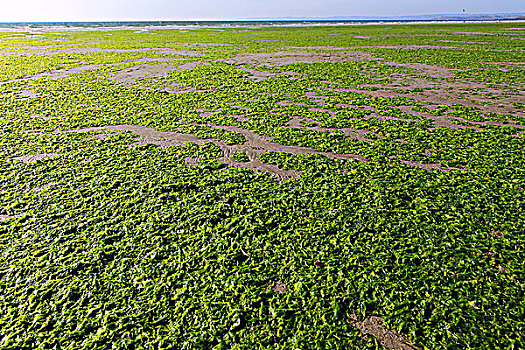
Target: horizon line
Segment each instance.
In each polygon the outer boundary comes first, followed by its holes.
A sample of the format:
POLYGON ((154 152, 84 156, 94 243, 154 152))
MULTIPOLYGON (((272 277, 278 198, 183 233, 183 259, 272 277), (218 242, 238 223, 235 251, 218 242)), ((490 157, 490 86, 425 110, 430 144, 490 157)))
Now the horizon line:
POLYGON ((221 19, 132 19, 100 19, 78 20, 47 20, 43 21, 27 20, 0 21, 0 23, 73 23, 120 22, 235 22, 268 21, 287 21, 291 22, 296 21, 367 21, 372 20, 376 21, 387 20, 392 20, 406 18, 415 20, 427 17, 435 17, 458 16, 467 18, 476 16, 480 17, 497 16, 506 16, 521 17, 525 16, 525 12, 498 12, 496 13, 441 13, 429 14, 407 15, 383 16, 361 16, 357 15, 349 16, 344 16, 304 17, 257 17, 221 19))

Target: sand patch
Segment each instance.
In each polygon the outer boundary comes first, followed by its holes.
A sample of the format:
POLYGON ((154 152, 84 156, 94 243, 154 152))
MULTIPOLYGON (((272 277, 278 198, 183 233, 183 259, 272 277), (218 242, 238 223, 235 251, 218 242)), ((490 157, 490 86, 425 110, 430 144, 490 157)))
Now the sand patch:
POLYGON ((28 99, 38 98, 39 96, 40 95, 36 93, 28 90, 21 90, 19 93, 20 96, 24 98, 30 98, 28 99))
POLYGON ((425 170, 438 170, 443 172, 447 172, 453 170, 468 172, 472 171, 472 169, 464 167, 458 168, 451 168, 445 167, 439 164, 425 164, 421 162, 415 161, 409 161, 400 159, 396 156, 391 156, 388 158, 392 159, 396 159, 400 161, 401 163, 412 166, 415 166, 425 170))
POLYGON ((357 51, 352 52, 326 53, 307 51, 275 51, 277 52, 251 53, 244 54, 228 59, 222 59, 216 60, 232 64, 252 64, 270 66, 280 66, 298 63, 332 62, 364 61, 371 59, 371 54, 357 51))
POLYGON ((246 139, 245 144, 229 146, 227 152, 245 152, 250 159, 250 153, 255 156, 265 152, 280 152, 292 154, 320 154, 332 159, 356 159, 365 162, 370 161, 366 158, 358 155, 350 154, 341 154, 330 152, 322 152, 315 149, 306 147, 282 145, 272 142, 270 137, 262 136, 248 130, 233 126, 208 125, 230 131, 236 132, 242 134, 246 139))
MULTIPOLYGON (((366 94, 372 97, 386 97, 386 98, 399 96, 411 99, 425 106, 438 105, 450 105, 457 104, 465 106, 478 108, 482 114, 491 113, 511 114, 516 115, 516 112, 512 104, 517 98, 520 102, 523 97, 523 91, 511 97, 503 97, 499 98, 495 101, 471 94, 474 88, 485 89, 487 92, 492 90, 481 84, 463 84, 457 83, 453 84, 445 82, 436 85, 438 90, 425 90, 424 94, 417 93, 413 93, 409 91, 401 92, 391 85, 383 85, 379 89, 374 91, 355 88, 324 88, 328 91, 339 92, 352 92, 362 94, 366 94), (459 96, 457 95, 458 91, 464 91, 465 93, 459 96)), ((404 87, 407 89, 421 87, 423 84, 417 84, 404 87)), ((419 115, 412 111, 408 114, 419 115)), ((401 110, 404 106, 395 106, 401 110)), ((411 78, 407 76, 406 81, 410 81, 411 78)), ((425 114, 427 118, 435 118, 425 114)))
POLYGON ((288 100, 284 100, 276 103, 277 105, 286 106, 305 106, 308 104, 300 102, 295 102, 288 100))
POLYGON ((247 78, 252 79, 258 81, 267 79, 269 77, 274 76, 277 74, 276 73, 268 71, 261 71, 243 67, 238 67, 237 70, 246 72, 250 74, 247 78))
POLYGON ((487 42, 483 42, 467 41, 449 40, 438 40, 438 41, 446 43, 456 43, 473 44, 488 44, 487 42))
POLYGON ((164 45, 169 46, 173 46, 192 47, 228 47, 233 46, 233 44, 227 43, 169 43, 164 45))
MULTIPOLYGON (((285 126, 289 128, 301 129, 305 129, 317 131, 322 132, 334 133, 337 131, 341 131, 346 136, 350 138, 358 140, 364 142, 369 143, 374 140, 368 139, 363 135, 367 133, 372 134, 379 138, 382 138, 382 136, 367 130, 360 129, 346 128, 335 128, 319 126, 307 126, 302 123, 319 123, 311 119, 302 117, 293 117, 285 126)), ((359 118, 353 118, 347 120, 354 120, 359 118)), ((362 161, 366 161, 363 157, 362 161)))
POLYGON ((60 69, 52 71, 40 73, 22 78, 3 81, 0 84, 4 84, 21 81, 27 80, 31 80, 44 78, 51 79, 57 79, 66 78, 72 74, 80 73, 80 72, 88 70, 97 70, 102 67, 106 66, 123 65, 121 64, 132 63, 148 62, 159 61, 174 61, 184 60, 181 58, 176 59, 156 58, 142 58, 138 59, 135 59, 119 62, 100 64, 91 64, 79 66, 77 67, 60 69))
POLYGON ((201 165, 201 164, 198 158, 186 157, 185 156, 184 160, 187 166, 192 167, 200 167, 201 165))
POLYGON ((210 90, 203 90, 191 87, 182 87, 179 89, 178 89, 171 87, 167 87, 161 90, 170 94, 192 93, 201 92, 206 92, 210 90))
POLYGON ((64 155, 64 153, 48 153, 46 154, 38 154, 26 155, 18 157, 15 157, 12 159, 16 160, 21 161, 24 163, 31 163, 36 161, 39 160, 56 157, 64 155))
POLYGON ((23 214, 19 214, 17 215, 0 215, 0 221, 6 221, 8 220, 15 219, 19 218, 23 216, 23 214))
POLYGON ((94 127, 68 130, 56 131, 56 133, 68 133, 73 132, 84 133, 88 132, 109 130, 112 131, 128 131, 133 133, 138 136, 137 141, 134 145, 154 144, 163 147, 167 147, 175 145, 183 145, 192 142, 200 145, 211 140, 203 139, 193 135, 174 132, 165 132, 146 127, 133 125, 108 125, 110 126, 94 127))
MULTIPOLYGON (((311 148, 305 147, 281 145, 277 143, 271 142, 271 138, 238 127, 208 124, 201 124, 203 125, 238 133, 244 136, 247 141, 241 145, 227 145, 221 140, 200 138, 194 135, 175 132, 170 132, 158 131, 152 128, 133 125, 116 125, 59 131, 55 133, 80 132, 89 132, 107 130, 130 131, 138 136, 137 142, 131 145, 133 146, 148 144, 153 144, 162 147, 168 147, 176 145, 183 145, 191 142, 201 145, 207 142, 211 142, 217 145, 222 150, 223 156, 217 160, 231 167, 248 169, 258 172, 267 173, 276 177, 280 180, 299 177, 300 172, 293 170, 283 170, 273 165, 263 163, 258 157, 265 152, 280 152, 292 154, 320 154, 328 158, 335 159, 354 159, 365 162, 370 161, 362 156, 351 154, 339 154, 331 152, 322 152, 311 148), (245 153, 250 161, 247 162, 239 162, 232 157, 232 154, 238 152, 245 153)), ((186 160, 187 164, 193 166, 199 166, 198 160, 192 160, 191 158, 186 160)))
POLYGON ((417 350, 419 348, 411 344, 407 338, 395 331, 385 328, 384 321, 381 317, 374 316, 366 317, 362 322, 357 322, 357 318, 355 315, 351 315, 351 319, 353 320, 352 325, 358 329, 363 335, 370 335, 378 339, 381 345, 388 349, 399 350, 417 350))
POLYGON ((136 79, 145 78, 156 78, 164 76, 170 72, 191 69, 203 64, 199 62, 189 62, 182 64, 163 62, 164 63, 139 65, 133 67, 118 71, 114 76, 109 79, 119 83, 134 83, 136 79))
POLYGON ((285 282, 281 281, 277 281, 273 286, 269 286, 270 289, 275 292, 280 293, 286 293, 287 289, 287 286, 285 282))
POLYGON ((29 116, 32 118, 40 118, 44 120, 48 120, 53 118, 54 117, 47 116, 43 116, 39 114, 33 114, 29 116))
POLYGON ((206 62, 186 62, 186 63, 179 65, 177 70, 180 71, 193 69, 202 65, 210 65, 210 63, 206 62))
POLYGON ((52 182, 47 184, 46 184, 42 186, 33 188, 30 190, 33 192, 40 192, 56 184, 57 183, 52 182))
POLYGON ((17 57, 26 56, 43 56, 65 54, 79 54, 102 53, 125 53, 148 52, 155 54, 159 54, 192 57, 199 57, 205 55, 197 51, 185 50, 180 50, 168 48, 148 48, 128 49, 89 47, 70 49, 65 49, 57 48, 54 50, 48 50, 54 47, 47 47, 44 49, 37 47, 28 47, 23 50, 17 51, 2 52, 0 49, 0 55, 5 56, 13 56, 17 57))

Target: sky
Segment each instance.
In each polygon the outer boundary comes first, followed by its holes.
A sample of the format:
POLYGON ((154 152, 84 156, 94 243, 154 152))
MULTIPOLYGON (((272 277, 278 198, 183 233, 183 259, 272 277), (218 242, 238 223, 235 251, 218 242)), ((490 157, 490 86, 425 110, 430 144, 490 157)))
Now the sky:
POLYGON ((435 14, 459 14, 464 8, 469 14, 492 13, 525 13, 525 0, 519 0, 354 0, 0 0, 0 22, 38 21, 37 22, 53 21, 156 20, 223 20, 265 18, 301 17, 318 18, 338 16, 389 16, 435 14))

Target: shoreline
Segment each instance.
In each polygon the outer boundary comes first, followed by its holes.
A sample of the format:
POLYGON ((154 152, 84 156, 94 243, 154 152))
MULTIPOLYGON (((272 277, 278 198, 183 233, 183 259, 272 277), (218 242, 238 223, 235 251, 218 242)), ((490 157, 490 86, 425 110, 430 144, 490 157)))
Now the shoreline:
POLYGON ((220 29, 229 29, 244 28, 248 29, 272 27, 302 27, 345 26, 372 26, 395 25, 471 24, 525 23, 525 19, 501 19, 497 20, 404 20, 369 20, 340 20, 292 20, 260 21, 256 20, 246 21, 239 20, 229 21, 166 21, 164 25, 154 21, 125 21, 105 22, 105 21, 93 22, 0 22, 0 32, 37 32, 60 31, 100 31, 127 30, 144 31, 164 29, 175 30, 220 29), (116 24, 114 26, 110 25, 112 23, 116 24), (97 25, 98 22, 103 25, 97 25))

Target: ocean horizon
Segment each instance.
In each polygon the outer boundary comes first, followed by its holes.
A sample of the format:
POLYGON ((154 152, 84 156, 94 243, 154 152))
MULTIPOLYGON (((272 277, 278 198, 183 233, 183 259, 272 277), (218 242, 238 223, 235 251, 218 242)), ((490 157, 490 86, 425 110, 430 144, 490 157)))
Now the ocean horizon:
POLYGON ((274 20, 268 19, 220 20, 195 20, 173 21, 65 21, 43 22, 0 22, 0 31, 33 30, 88 30, 93 29, 97 30, 104 29, 139 29, 143 30, 152 29, 172 29, 211 28, 221 28, 276 26, 304 26, 329 25, 353 25, 376 24, 433 23, 494 22, 520 22, 525 20, 525 15, 519 14, 513 14, 511 15, 474 15, 462 18, 457 15, 444 15, 428 17, 398 18, 366 18, 344 19, 331 18, 325 19, 278 19, 274 20))

